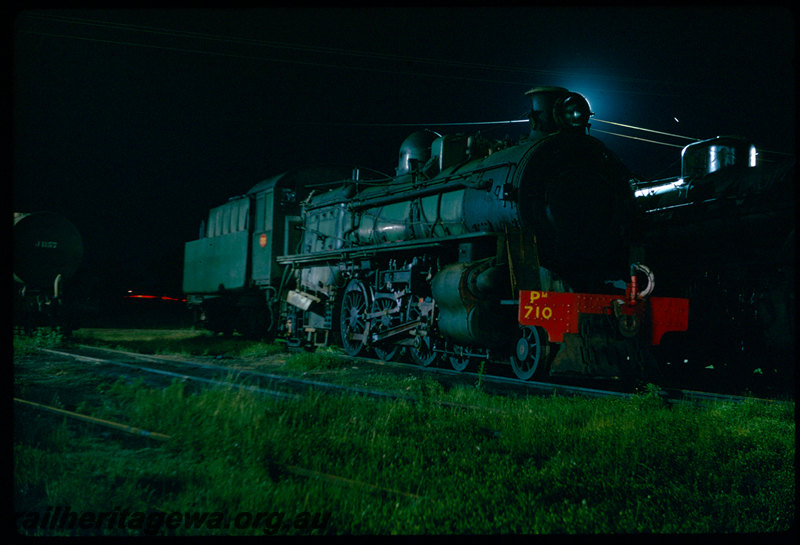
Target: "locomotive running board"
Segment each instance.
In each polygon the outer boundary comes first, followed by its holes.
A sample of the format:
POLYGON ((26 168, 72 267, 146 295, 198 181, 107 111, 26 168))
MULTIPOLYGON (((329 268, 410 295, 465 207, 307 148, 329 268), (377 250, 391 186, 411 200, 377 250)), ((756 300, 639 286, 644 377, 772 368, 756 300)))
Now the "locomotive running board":
POLYGON ((478 232, 439 238, 420 239, 405 241, 389 242, 364 246, 357 246, 307 254, 285 255, 276 257, 277 262, 282 265, 314 264, 347 259, 359 259, 389 252, 393 252, 423 248, 442 247, 454 241, 468 240, 478 238, 503 236, 503 233, 482 231, 478 232))

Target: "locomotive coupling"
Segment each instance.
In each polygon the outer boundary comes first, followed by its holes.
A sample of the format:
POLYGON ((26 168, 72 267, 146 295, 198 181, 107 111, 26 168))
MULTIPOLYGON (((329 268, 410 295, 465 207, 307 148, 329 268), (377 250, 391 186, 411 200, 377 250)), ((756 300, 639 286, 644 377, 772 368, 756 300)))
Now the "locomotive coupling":
POLYGON ((626 287, 626 298, 628 301, 632 301, 636 299, 643 299, 649 296, 653 291, 655 286, 654 273, 646 266, 640 263, 633 263, 630 267, 630 275, 631 281, 626 287), (637 271, 641 272, 645 277, 647 284, 639 291, 637 271))
POLYGON ((626 293, 625 300, 617 299, 613 301, 612 306, 618 329, 622 336, 628 338, 636 337, 639 333, 645 320, 646 306, 643 301, 652 293, 655 285, 653 272, 646 266, 637 262, 630 265, 630 282, 626 283, 626 293), (640 289, 638 272, 644 275, 646 284, 640 289))

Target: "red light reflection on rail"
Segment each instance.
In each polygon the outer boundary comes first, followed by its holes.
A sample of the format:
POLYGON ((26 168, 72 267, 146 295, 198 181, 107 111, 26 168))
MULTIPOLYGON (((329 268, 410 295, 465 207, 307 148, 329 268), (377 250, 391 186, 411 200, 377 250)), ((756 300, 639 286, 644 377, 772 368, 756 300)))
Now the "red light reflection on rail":
POLYGON ((186 302, 186 299, 182 298, 177 298, 165 296, 150 295, 144 294, 132 294, 130 295, 126 295, 125 298, 150 299, 155 299, 167 301, 186 302))

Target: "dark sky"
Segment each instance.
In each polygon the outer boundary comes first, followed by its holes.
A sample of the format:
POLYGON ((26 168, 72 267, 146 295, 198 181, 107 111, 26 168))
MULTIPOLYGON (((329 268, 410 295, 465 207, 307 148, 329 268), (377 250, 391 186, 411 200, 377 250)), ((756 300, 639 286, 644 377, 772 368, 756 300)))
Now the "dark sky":
MULTIPOLYGON (((793 12, 771 8, 571 8, 490 9, 76 10, 35 10, 16 13, 13 38, 13 210, 19 211, 53 210, 69 217, 84 235, 87 266, 105 282, 142 290, 179 291, 183 242, 196 238, 199 222, 208 209, 244 192, 260 180, 295 166, 333 162, 393 172, 401 140, 418 128, 429 127, 442 132, 482 132, 490 136, 516 138, 528 131, 525 124, 438 127, 434 124, 522 119, 528 107, 523 92, 537 85, 561 85, 586 95, 597 118, 695 138, 743 134, 764 151, 795 152, 795 35, 793 12)), ((608 131, 685 146, 685 140, 594 121, 591 130, 641 176, 655 178, 679 174, 680 148, 643 142, 599 132, 608 131)))

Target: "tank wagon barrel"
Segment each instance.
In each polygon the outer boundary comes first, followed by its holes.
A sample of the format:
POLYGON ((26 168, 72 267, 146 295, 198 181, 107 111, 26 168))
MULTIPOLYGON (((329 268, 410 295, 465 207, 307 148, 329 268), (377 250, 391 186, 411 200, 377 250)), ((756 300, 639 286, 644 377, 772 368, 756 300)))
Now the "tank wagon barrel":
POLYGON ((13 264, 15 281, 36 288, 51 287, 58 276, 65 279, 73 275, 79 266, 83 256, 83 245, 82 238, 77 228, 66 218, 54 212, 38 212, 34 213, 15 213, 13 234, 14 254, 13 264))
POLYGON ((64 308, 64 282, 74 275, 81 263, 83 256, 83 242, 80 233, 73 223, 63 216, 53 212, 37 212, 33 213, 14 213, 13 236, 14 316, 15 325, 21 325, 29 334, 35 326, 47 324, 60 327, 67 333, 72 326, 64 308))

